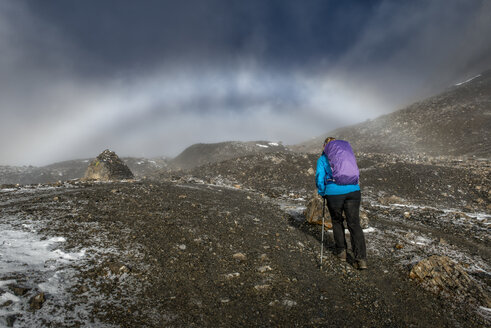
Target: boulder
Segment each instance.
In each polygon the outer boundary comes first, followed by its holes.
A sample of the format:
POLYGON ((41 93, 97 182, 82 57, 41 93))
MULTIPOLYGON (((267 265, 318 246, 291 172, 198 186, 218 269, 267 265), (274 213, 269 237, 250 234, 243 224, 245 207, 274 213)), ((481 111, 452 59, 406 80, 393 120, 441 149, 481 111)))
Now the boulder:
MULTIPOLYGON (((322 224, 323 204, 323 198, 316 193, 315 192, 309 200, 308 200, 306 208, 304 212, 304 215, 308 223, 317 224, 322 224)), ((325 217, 324 224, 326 228, 331 229, 332 225, 330 217, 329 212, 326 205, 325 212, 325 217)))
MULTIPOLYGON (((314 224, 322 224, 322 215, 323 199, 315 192, 309 200, 308 200, 306 208, 303 214, 308 222, 314 224)), ((363 229, 368 228, 369 224, 369 220, 366 212, 360 207, 360 224, 363 229)), ((330 215, 326 204, 325 213, 325 227, 331 230, 332 226, 330 215)), ((345 225, 346 228, 346 221, 344 221, 345 225)))
POLYGON ((427 289, 435 293, 464 302, 478 304, 488 308, 491 307, 491 300, 484 290, 471 278, 461 265, 444 256, 435 255, 422 260, 413 267, 410 273, 410 278, 421 283, 427 289))
POLYGON ((114 180, 133 179, 134 175, 133 174, 125 163, 113 152, 107 149, 106 149, 93 161, 90 164, 86 171, 85 175, 83 179, 86 180, 109 181, 114 180))

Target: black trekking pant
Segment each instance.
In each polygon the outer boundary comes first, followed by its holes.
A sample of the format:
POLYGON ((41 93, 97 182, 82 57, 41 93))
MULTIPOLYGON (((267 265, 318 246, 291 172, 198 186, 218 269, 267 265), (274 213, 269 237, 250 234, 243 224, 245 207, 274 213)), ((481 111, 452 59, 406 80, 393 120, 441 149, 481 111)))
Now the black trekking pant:
POLYGON ((343 212, 345 213, 348 229, 350 233, 350 238, 355 258, 355 260, 366 260, 366 247, 364 234, 360 224, 359 212, 361 200, 361 191, 355 191, 350 193, 339 195, 329 195, 325 196, 332 221, 334 239, 336 248, 336 255, 347 249, 347 245, 345 235, 345 230, 343 224, 343 212))

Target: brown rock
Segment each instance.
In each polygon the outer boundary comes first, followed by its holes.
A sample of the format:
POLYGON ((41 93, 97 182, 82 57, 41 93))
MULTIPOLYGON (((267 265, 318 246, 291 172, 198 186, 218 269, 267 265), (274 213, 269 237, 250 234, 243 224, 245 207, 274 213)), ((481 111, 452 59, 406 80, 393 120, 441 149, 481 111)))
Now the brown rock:
POLYGON ((491 307, 491 299, 481 287, 473 280, 470 277, 461 265, 444 256, 434 255, 421 261, 414 266, 409 274, 410 278, 419 282, 427 289, 435 293, 443 295, 450 298, 454 298, 463 302, 476 303, 486 307, 491 307))
POLYGON ((30 289, 30 288, 23 287, 15 285, 10 285, 9 288, 14 294, 14 295, 18 296, 22 296, 26 294, 30 289))
POLYGON ((131 271, 129 267, 120 262, 108 262, 106 265, 110 272, 114 274, 119 274, 128 273, 131 271))
POLYGON ((233 258, 239 261, 244 261, 248 258, 247 257, 245 254, 238 252, 240 253, 235 253, 233 256, 233 258))
POLYGON ((268 265, 264 266, 262 266, 257 269, 257 272, 258 270, 261 274, 262 273, 269 271, 272 271, 272 268, 268 265))
POLYGON ((29 301, 29 302, 31 309, 36 310, 40 310, 43 305, 45 301, 45 296, 42 292, 32 297, 29 301))
MULTIPOLYGON (((316 193, 315 192, 307 203, 307 207, 304 212, 307 222, 315 224, 322 224, 323 204, 323 198, 316 193)), ((325 227, 331 230, 332 225, 328 210, 326 205, 325 212, 325 227)))

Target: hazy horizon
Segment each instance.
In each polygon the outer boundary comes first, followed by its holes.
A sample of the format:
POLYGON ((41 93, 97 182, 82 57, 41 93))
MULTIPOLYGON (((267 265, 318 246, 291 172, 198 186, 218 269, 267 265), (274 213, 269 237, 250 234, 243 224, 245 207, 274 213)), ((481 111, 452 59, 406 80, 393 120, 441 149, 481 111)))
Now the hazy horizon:
POLYGON ((0 3, 0 165, 44 165, 66 160, 95 157, 107 147, 122 157, 173 157, 192 144, 231 141, 271 140, 291 144, 302 142, 337 128, 375 118, 435 94, 491 68, 491 1, 422 1, 311 1, 307 4, 294 1, 142 1, 63 1, 5 0, 0 3))

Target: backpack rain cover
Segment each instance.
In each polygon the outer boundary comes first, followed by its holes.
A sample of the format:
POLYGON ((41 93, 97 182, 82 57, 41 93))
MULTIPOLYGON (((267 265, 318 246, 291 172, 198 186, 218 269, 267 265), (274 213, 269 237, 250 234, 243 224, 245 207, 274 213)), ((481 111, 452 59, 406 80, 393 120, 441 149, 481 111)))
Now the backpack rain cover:
POLYGON ((339 185, 356 185, 359 181, 359 171, 354 153, 349 142, 342 140, 333 140, 326 145, 324 152, 328 158, 332 173, 332 177, 335 183, 339 185))

